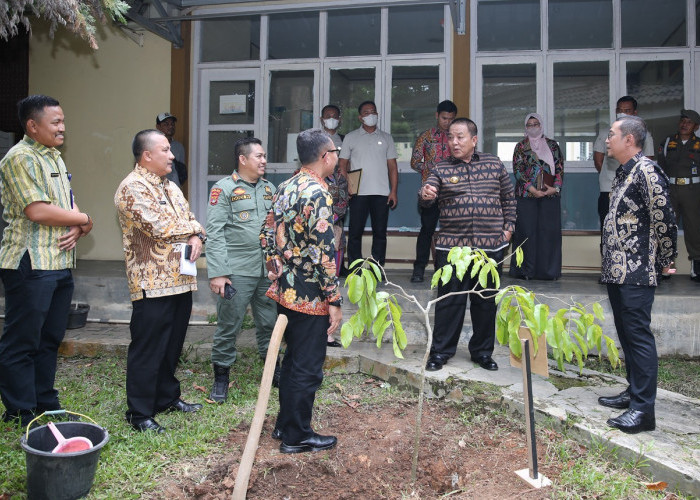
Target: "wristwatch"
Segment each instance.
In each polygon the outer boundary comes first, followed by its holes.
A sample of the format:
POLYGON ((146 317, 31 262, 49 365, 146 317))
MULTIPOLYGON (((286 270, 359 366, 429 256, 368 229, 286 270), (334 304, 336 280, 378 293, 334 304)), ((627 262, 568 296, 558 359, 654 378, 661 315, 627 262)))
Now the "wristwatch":
POLYGON ((341 295, 338 300, 333 301, 329 301, 329 306, 340 307, 341 307, 343 302, 343 298, 341 295))
POLYGON ((196 236, 201 240, 202 244, 205 244, 207 240, 207 236, 201 232, 194 235, 196 236))
POLYGON ((557 193, 559 194, 561 190, 560 187, 556 186, 555 187, 556 194, 557 193))

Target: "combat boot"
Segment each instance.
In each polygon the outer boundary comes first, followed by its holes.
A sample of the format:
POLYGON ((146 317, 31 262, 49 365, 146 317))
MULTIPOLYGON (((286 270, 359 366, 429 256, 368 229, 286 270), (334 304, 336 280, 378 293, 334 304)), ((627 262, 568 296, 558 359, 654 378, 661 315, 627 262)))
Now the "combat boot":
POLYGON ((210 399, 218 403, 223 403, 227 398, 229 383, 229 376, 230 368, 215 364, 213 364, 214 376, 214 382, 210 396, 210 399))

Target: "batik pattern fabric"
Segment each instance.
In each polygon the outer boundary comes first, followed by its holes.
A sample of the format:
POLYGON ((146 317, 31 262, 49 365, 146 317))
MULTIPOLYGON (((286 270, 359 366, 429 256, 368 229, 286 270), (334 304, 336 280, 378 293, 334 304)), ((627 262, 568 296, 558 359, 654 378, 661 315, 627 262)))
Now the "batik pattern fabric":
POLYGON ((272 209, 268 214, 260 234, 261 244, 268 260, 276 256, 283 262, 281 276, 272 283, 266 295, 288 309, 311 315, 328 315, 330 302, 341 300, 334 259, 335 249, 333 229, 333 202, 325 181, 309 169, 302 167, 299 173, 281 184, 274 195, 272 209))
MULTIPOLYGON (((440 210, 440 228, 436 241, 436 247, 448 250, 455 246, 467 246, 491 251, 501 249, 508 245, 503 231, 515 231, 516 205, 512 182, 502 162, 494 155, 475 152, 469 162, 453 159, 438 164, 429 174, 426 184, 435 187, 438 192, 436 199, 440 210)), ((430 206, 434 200, 420 200, 421 205, 430 206)))
POLYGON ((411 168, 421 174, 421 179, 423 183, 427 180, 428 176, 433 168, 440 162, 448 159, 450 155, 447 132, 437 127, 434 127, 420 134, 414 145, 410 162, 411 168))
POLYGON ((145 296, 149 298, 166 296, 197 290, 196 277, 180 274, 180 248, 184 246, 175 243, 185 243, 192 236, 203 232, 203 228, 191 212, 187 201, 178 187, 167 179, 159 177, 137 164, 134 169, 122 182, 116 192, 114 200, 118 213, 125 256, 127 278, 132 301, 139 300, 145 296))
MULTIPOLYGON (((562 188, 563 183, 564 161, 562 152, 557 142, 553 140, 546 138, 546 143, 552 154, 554 161, 554 172, 551 171, 550 166, 541 162, 531 147, 529 138, 525 138, 516 145, 513 156, 513 171, 516 181, 515 188, 515 195, 522 197, 536 197, 529 190, 530 185, 536 185, 536 179, 540 171, 544 170, 555 177, 554 187, 562 188)), ((559 196, 558 193, 552 196, 559 196)))
POLYGON ((58 238, 69 231, 65 226, 50 226, 31 221, 23 211, 27 206, 35 202, 45 202, 67 210, 72 210, 72 192, 70 186, 70 176, 58 150, 54 147, 49 148, 25 135, 19 143, 12 147, 0 162, 0 195, 4 208, 3 217, 8 226, 4 229, 2 244, 0 251, 0 269, 18 269, 21 260, 25 253, 29 252, 33 270, 59 270, 75 268, 75 249, 63 250, 58 248, 58 238))
POLYGON ((668 178, 658 165, 640 153, 617 169, 610 197, 610 209, 604 221, 603 234, 603 253, 601 282, 606 283, 657 286, 657 276, 664 267, 668 267, 676 256, 677 224, 668 193, 668 178))

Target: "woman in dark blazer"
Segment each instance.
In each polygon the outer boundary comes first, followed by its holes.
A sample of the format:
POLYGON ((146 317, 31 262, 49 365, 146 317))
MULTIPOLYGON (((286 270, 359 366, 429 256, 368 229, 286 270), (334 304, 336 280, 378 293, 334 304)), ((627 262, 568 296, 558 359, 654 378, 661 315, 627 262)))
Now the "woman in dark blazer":
POLYGON ((516 265, 515 254, 511 260, 509 274, 515 278, 528 279, 555 280, 561 276, 562 253, 560 194, 563 177, 563 155, 557 142, 545 137, 541 115, 530 113, 525 120, 525 137, 515 147, 513 158, 513 170, 516 182, 515 193, 517 204, 517 217, 515 231, 512 241, 514 249, 522 245, 524 260, 521 266, 516 265))

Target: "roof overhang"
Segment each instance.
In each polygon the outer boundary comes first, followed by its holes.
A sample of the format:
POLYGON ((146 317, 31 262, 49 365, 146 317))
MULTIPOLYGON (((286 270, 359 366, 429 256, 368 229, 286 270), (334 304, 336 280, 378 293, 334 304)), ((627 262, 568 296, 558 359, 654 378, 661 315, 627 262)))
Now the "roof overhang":
POLYGON ((180 22, 184 20, 195 20, 229 16, 231 14, 218 10, 214 12, 205 12, 210 9, 223 6, 248 7, 252 4, 264 5, 267 12, 298 11, 323 8, 324 10, 345 8, 378 7, 433 3, 449 4, 454 28, 456 33, 461 35, 466 33, 466 18, 467 0, 366 0, 319 2, 295 2, 288 0, 271 1, 267 0, 238 0, 234 3, 229 0, 127 0, 131 7, 125 15, 128 19, 145 29, 169 41, 177 48, 181 48, 183 44, 180 29, 180 22))

